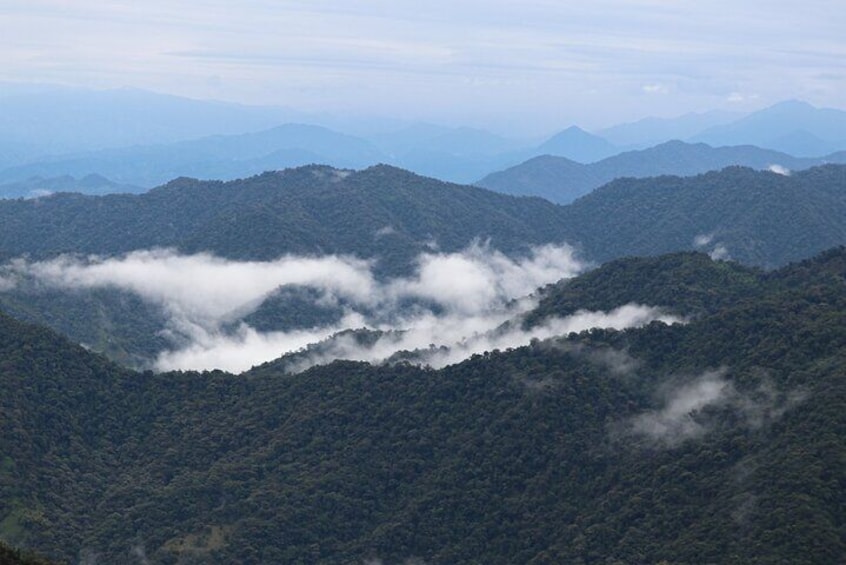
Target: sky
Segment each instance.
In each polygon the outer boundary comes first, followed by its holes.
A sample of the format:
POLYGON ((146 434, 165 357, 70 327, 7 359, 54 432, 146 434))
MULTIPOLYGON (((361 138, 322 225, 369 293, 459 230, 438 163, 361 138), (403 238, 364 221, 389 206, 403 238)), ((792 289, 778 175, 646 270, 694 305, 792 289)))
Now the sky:
POLYGON ((101 89, 131 87, 190 97, 260 105, 278 105, 305 111, 512 128, 576 123, 592 129, 649 116, 670 117, 713 109, 752 111, 786 99, 801 99, 822 107, 846 108, 846 4, 841 0, 769 1, 753 0, 612 0, 572 1, 556 0, 298 1, 148 0, 144 2, 89 0, 5 0, 0 6, 0 82, 59 84, 101 89))

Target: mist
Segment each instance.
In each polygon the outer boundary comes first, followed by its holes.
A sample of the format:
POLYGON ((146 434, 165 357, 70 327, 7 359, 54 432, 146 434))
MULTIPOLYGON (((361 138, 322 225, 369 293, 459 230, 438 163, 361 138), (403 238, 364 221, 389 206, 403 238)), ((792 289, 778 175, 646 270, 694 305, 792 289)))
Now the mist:
POLYGON ((607 312, 578 312, 525 331, 518 320, 537 305, 536 288, 574 276, 586 269, 568 245, 547 245, 534 248, 524 257, 511 258, 487 245, 476 242, 458 253, 425 252, 418 257, 412 275, 380 281, 374 274, 372 262, 349 256, 333 255, 310 257, 288 255, 266 262, 228 260, 208 254, 183 255, 168 249, 144 250, 112 258, 66 256, 43 262, 12 261, 0 270, 1 289, 10 290, 21 277, 29 277, 50 288, 81 290, 110 287, 132 292, 160 307, 168 322, 161 330, 173 345, 150 360, 150 367, 157 371, 221 369, 237 373, 290 353, 298 353, 286 367, 293 372, 337 359, 351 359, 379 363, 401 352, 414 352, 412 361, 435 368, 458 362, 478 352, 522 346, 535 338, 542 339, 596 327, 625 328, 660 320, 669 323, 680 321, 652 306, 628 304, 607 312), (323 325, 261 331, 242 321, 278 289, 304 287, 315 290, 314 306, 333 306, 342 312, 338 319, 323 325), (379 333, 364 345, 345 329, 366 329, 379 333))
POLYGON ((778 389, 768 376, 758 377, 757 386, 741 390, 727 377, 729 370, 724 367, 716 370, 709 370, 687 379, 670 378, 660 386, 656 395, 661 406, 656 409, 646 411, 631 418, 622 425, 624 435, 639 437, 654 446, 674 447, 688 440, 694 440, 708 434, 718 425, 721 414, 718 409, 726 409, 736 416, 748 428, 757 429, 770 424, 779 418, 788 410, 805 399, 806 395, 803 390, 783 391, 778 389))

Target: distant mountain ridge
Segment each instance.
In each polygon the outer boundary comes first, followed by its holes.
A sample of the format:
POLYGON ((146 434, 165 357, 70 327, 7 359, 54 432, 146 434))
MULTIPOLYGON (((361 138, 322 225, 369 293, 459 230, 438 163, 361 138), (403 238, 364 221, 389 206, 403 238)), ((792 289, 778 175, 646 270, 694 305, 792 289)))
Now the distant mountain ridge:
MULTIPOLYGON (((846 111, 815 108, 803 102, 784 102, 745 116, 717 111, 666 118, 649 118, 588 133, 574 124, 542 140, 512 138, 477 128, 336 117, 311 115, 283 108, 242 106, 212 101, 199 101, 130 89, 95 91, 44 86, 27 88, 3 85, 0 103, 0 183, 17 183, 33 178, 100 175, 122 185, 151 188, 178 176, 230 180, 288 167, 316 164, 355 169, 385 163, 451 182, 469 183, 543 155, 563 157, 579 163, 593 163, 631 149, 641 149, 676 139, 719 146, 755 145, 799 156, 818 157, 846 149, 846 111)), ((18 195, 11 190, 0 197, 18 195)))
POLYGON ((829 163, 846 163, 846 152, 836 153, 823 158, 798 158, 787 154, 752 146, 712 147, 703 143, 691 144, 679 141, 670 141, 648 149, 631 151, 612 156, 595 163, 583 165, 565 158, 548 156, 538 157, 506 170, 489 175, 478 181, 476 185, 509 194, 540 196, 554 202, 566 204, 615 179, 627 177, 642 178, 664 175, 690 176, 720 169, 730 166, 744 166, 760 170, 800 170, 829 163))
POLYGON ((590 163, 604 159, 620 152, 620 148, 614 145, 601 137, 587 132, 576 126, 572 126, 553 136, 537 147, 535 151, 541 155, 551 155, 564 156, 570 160, 582 163, 590 163))
POLYGON ((833 109, 817 108, 805 102, 797 101, 786 101, 761 110, 731 123, 715 126, 691 138, 692 141, 701 141, 712 145, 749 144, 781 151, 802 157, 813 157, 846 150, 846 112, 833 109))
MULTIPOLYGON (((249 106, 213 101, 196 100, 135 89, 92 90, 51 86, 4 85, 0 90, 0 123, 3 127, 0 139, 0 148, 7 144, 24 148, 13 162, 0 152, 0 167, 7 167, 49 156, 128 146, 169 143, 216 134, 234 134, 265 129, 277 124, 304 118, 302 114, 286 108, 249 106)), ((104 171, 88 170, 81 174, 100 173, 104 171)), ((68 170, 57 174, 69 174, 68 170)))
POLYGON ((66 157, 15 167, 0 171, 0 182, 35 176, 75 175, 84 176, 94 171, 117 182, 146 187, 157 186, 180 176, 191 176, 212 180, 231 180, 267 171, 311 164, 326 164, 339 168, 362 168, 379 163, 385 156, 367 141, 317 126, 298 124, 288 124, 259 132, 231 135, 218 135, 170 144, 110 149, 74 157, 66 157))
POLYGON ((43 178, 37 176, 21 181, 4 184, 0 184, 0 198, 29 198, 40 197, 59 192, 77 192, 92 195, 100 195, 120 193, 132 193, 142 191, 140 187, 116 183, 98 174, 90 174, 80 178, 75 178, 69 175, 49 178, 43 178))
POLYGON ((666 176, 640 179, 628 178, 617 179, 562 208, 562 219, 591 258, 600 262, 619 257, 653 255, 684 249, 699 249, 721 258, 731 258, 746 264, 773 268, 846 242, 846 165, 825 165, 787 175, 738 167, 732 167, 691 177, 666 176))
POLYGON ((651 117, 602 129, 594 133, 599 136, 620 147, 631 150, 644 148, 660 144, 670 140, 686 140, 710 128, 732 122, 742 118, 744 114, 740 113, 721 111, 712 111, 700 113, 691 113, 673 118, 659 118, 651 117))

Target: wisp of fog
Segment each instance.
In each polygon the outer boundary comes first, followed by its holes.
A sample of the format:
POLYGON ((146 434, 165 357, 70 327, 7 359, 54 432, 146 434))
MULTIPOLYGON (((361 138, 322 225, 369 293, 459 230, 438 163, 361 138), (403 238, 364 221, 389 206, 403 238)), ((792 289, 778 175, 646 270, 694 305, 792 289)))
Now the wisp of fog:
POLYGON ((118 257, 64 257, 42 262, 15 260, 0 270, 0 291, 12 289, 19 277, 27 276, 56 289, 89 289, 112 287, 130 291, 159 306, 169 320, 163 332, 174 337, 174 349, 160 352, 150 365, 158 371, 217 369, 239 372, 324 340, 326 345, 298 358, 295 371, 339 358, 380 362, 400 351, 420 351, 417 361, 436 368, 460 361, 474 353, 525 345, 533 338, 540 339, 596 327, 626 328, 659 320, 670 323, 678 320, 654 307, 629 304, 608 312, 578 312, 570 317, 550 319, 540 326, 525 331, 519 323, 507 324, 536 306, 535 290, 549 283, 575 276, 586 268, 567 245, 546 245, 534 248, 524 257, 512 258, 484 244, 474 243, 458 253, 421 253, 410 276, 378 281, 373 272, 373 262, 349 256, 331 255, 312 257, 287 255, 272 261, 232 261, 204 253, 187 255, 163 249, 138 251, 118 257), (342 311, 340 318, 326 325, 261 332, 242 321, 278 289, 292 286, 315 289, 315 306, 334 306, 342 311), (372 343, 363 345, 342 330, 362 328, 384 332, 372 343))

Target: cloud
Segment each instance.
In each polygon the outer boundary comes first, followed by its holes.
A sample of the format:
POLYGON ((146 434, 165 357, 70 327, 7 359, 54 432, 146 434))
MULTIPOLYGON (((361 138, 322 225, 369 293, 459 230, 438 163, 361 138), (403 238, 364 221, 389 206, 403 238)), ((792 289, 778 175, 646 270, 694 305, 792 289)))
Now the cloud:
POLYGON ((712 242, 714 238, 714 234, 700 234, 694 237, 694 246, 699 247, 703 247, 708 245, 712 242))
POLYGON ((343 256, 304 257, 286 256, 267 262, 230 261, 207 254, 181 255, 171 250, 139 251, 113 258, 64 256, 50 261, 30 263, 19 258, 0 269, 2 289, 9 290, 21 277, 31 277, 44 286, 63 289, 91 289, 112 287, 130 291, 161 307, 168 320, 161 333, 172 340, 172 349, 160 352, 150 365, 158 370, 218 368, 237 372, 293 352, 299 352, 292 371, 341 358, 381 362, 403 351, 414 352, 414 361, 436 367, 458 362, 475 353, 521 346, 535 338, 542 339, 596 327, 626 328, 660 320, 670 323, 678 321, 654 307, 631 304, 606 312, 580 311, 571 316, 551 320, 527 331, 514 321, 537 305, 532 293, 543 285, 576 275, 584 269, 568 245, 547 245, 534 248, 527 256, 512 258, 478 242, 456 253, 421 253, 412 276, 377 281, 370 262, 343 256), (317 292, 304 294, 318 306, 334 305, 342 313, 340 319, 315 327, 290 327, 280 331, 260 331, 243 322, 243 318, 254 311, 279 288, 309 287, 317 292), (345 329, 368 328, 378 337, 363 344, 345 329), (320 348, 304 349, 314 343, 322 343, 320 348))
POLYGON ((512 259, 482 244, 474 244, 461 253, 421 255, 417 262, 416 277, 394 281, 388 285, 388 292, 392 297, 399 298, 406 296, 421 298, 437 302, 452 312, 471 314, 489 310, 510 300, 531 293, 540 286, 564 278, 570 278, 584 268, 575 260, 572 249, 568 246, 547 245, 535 248, 528 258, 512 259))
MULTIPOLYGON (((535 301, 527 299, 504 309, 482 312, 470 317, 460 314, 435 315, 429 312, 407 320, 407 329, 397 332, 386 326, 381 327, 386 333, 369 345, 362 345, 355 336, 347 333, 335 337, 293 358, 286 369, 294 373, 337 359, 359 360, 377 363, 387 360, 399 352, 406 352, 403 359, 434 368, 440 368, 488 351, 505 350, 526 345, 536 338, 542 340, 595 328, 623 329, 642 326, 651 322, 678 323, 680 319, 666 314, 659 308, 634 304, 627 304, 607 312, 597 311, 581 311, 563 318, 552 318, 542 325, 524 331, 519 324, 505 324, 534 307, 535 301)), ((597 358, 592 360, 606 365, 612 371, 623 370, 623 357, 615 358, 597 358)))
POLYGON ((11 276, 0 276, 0 292, 6 292, 12 290, 17 286, 17 282, 15 278, 11 276))
MULTIPOLYGON (((723 243, 717 242, 708 253, 712 260, 729 260, 731 257, 728 248, 723 243)), ((705 248, 713 244, 716 236, 712 233, 710 234, 700 234, 696 236, 693 241, 693 245, 697 248, 705 248)))
POLYGON ((714 406, 724 402, 731 386, 723 378, 725 370, 707 372, 690 382, 664 392, 663 407, 657 410, 648 411, 633 418, 630 422, 632 433, 672 447, 686 440, 703 435, 707 428, 697 417, 697 413, 709 406, 714 406))
POLYGON ((216 98, 244 103, 285 104, 302 109, 364 115, 376 113, 440 120, 481 116, 480 121, 511 114, 506 123, 530 121, 542 130, 576 120, 638 119, 650 113, 673 115, 709 107, 756 103, 755 91, 765 103, 806 94, 822 105, 842 106, 842 41, 839 26, 833 24, 831 1, 813 0, 801 15, 790 3, 729 2, 691 4, 653 1, 549 2, 392 2, 249 2, 237 10, 225 2, 169 2, 154 0, 136 5, 83 0, 71 3, 8 1, 4 3, 4 48, 0 55, 5 80, 115 87, 128 85, 203 99, 216 98), (671 95, 631 97, 632 91, 660 92, 671 84, 671 95), (498 84, 479 97, 478 85, 498 84))
POLYGON ((238 262, 225 260, 208 254, 180 255, 171 250, 135 251, 119 258, 90 257, 83 259, 67 255, 51 261, 28 264, 17 263, 16 271, 24 270, 45 284, 61 288, 85 289, 115 287, 134 292, 146 299, 163 306, 171 316, 205 326, 214 325, 255 309, 262 300, 281 285, 302 285, 318 288, 332 295, 366 304, 373 294, 375 283, 368 263, 355 258, 332 255, 318 258, 287 256, 268 262, 238 262))
POLYGON ((642 91, 647 94, 669 94, 669 88, 663 84, 656 83, 654 84, 647 84, 642 86, 642 91))
POLYGON ((717 261, 722 260, 730 260, 731 257, 727 247, 722 244, 716 244, 709 254, 709 257, 713 260, 717 261))
POLYGON ((378 238, 386 236, 395 234, 396 232, 395 228, 391 225, 387 225, 375 231, 375 237, 378 238))
POLYGON ((789 409, 805 399, 804 391, 783 392, 778 390, 769 378, 761 378, 757 386, 749 390, 739 391, 726 377, 728 370, 723 368, 718 370, 707 371, 696 377, 680 384, 666 384, 660 388, 658 396, 662 407, 647 411, 628 419, 623 425, 624 435, 641 437, 650 444, 674 447, 686 441, 704 436, 714 428, 720 416, 718 412, 708 412, 712 409, 726 408, 741 417, 747 427, 757 429, 778 419, 789 409))
POLYGON ((768 171, 784 176, 791 176, 791 170, 781 165, 773 164, 768 167, 768 171))

